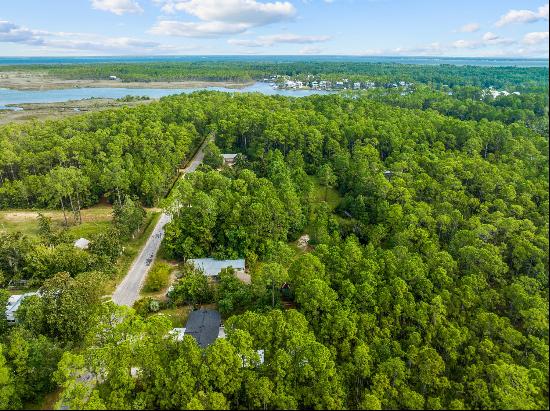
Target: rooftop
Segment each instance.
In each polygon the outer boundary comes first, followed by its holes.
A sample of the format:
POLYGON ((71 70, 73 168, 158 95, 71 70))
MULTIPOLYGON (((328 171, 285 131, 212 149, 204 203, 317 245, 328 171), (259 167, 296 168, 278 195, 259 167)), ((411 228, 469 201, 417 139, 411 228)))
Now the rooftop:
POLYGON ((198 259, 191 259, 189 260, 195 267, 204 271, 205 275, 210 276, 215 276, 219 274, 223 269, 231 267, 236 270, 245 270, 245 259, 229 260, 218 260, 211 258, 200 258, 198 259))
POLYGON ((200 346, 204 348, 213 343, 216 339, 220 331, 221 319, 220 313, 214 310, 200 309, 201 310, 192 311, 189 316, 186 325, 184 333, 187 335, 192 335, 197 341, 200 346))

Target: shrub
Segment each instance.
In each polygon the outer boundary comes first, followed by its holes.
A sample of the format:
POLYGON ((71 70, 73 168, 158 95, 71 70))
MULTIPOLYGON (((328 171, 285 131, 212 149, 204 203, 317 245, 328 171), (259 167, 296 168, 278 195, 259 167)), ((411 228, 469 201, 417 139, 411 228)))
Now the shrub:
POLYGON ((165 263, 156 263, 152 268, 149 273, 146 280, 144 287, 144 291, 149 292, 154 292, 159 291, 164 288, 168 285, 170 273, 172 268, 169 264, 165 263))

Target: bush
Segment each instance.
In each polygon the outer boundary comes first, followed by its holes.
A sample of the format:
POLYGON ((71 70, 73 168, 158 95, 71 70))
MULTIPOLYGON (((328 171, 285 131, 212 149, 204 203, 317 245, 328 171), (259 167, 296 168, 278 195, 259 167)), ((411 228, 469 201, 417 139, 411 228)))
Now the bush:
POLYGON ((152 268, 149 273, 146 280, 144 287, 144 291, 149 292, 156 292, 168 286, 169 278, 172 268, 169 264, 165 263, 156 263, 152 268))
POLYGON ((194 305, 208 303, 212 301, 212 294, 208 280, 208 278, 201 272, 197 270, 193 270, 193 271, 185 273, 183 277, 174 285, 174 288, 170 294, 170 298, 178 305, 185 304, 192 304, 194 305))
POLYGON ((152 313, 158 312, 161 308, 161 302, 157 300, 150 297, 146 297, 138 300, 134 303, 133 307, 138 314, 142 316, 146 316, 152 313))

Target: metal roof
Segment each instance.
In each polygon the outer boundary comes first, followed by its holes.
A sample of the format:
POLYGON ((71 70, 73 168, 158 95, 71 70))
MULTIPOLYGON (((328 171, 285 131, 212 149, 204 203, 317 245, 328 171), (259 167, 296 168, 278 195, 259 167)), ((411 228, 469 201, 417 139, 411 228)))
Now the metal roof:
POLYGON ((25 298, 31 296, 36 295, 40 295, 36 292, 33 292, 20 295, 13 295, 9 297, 6 307, 5 315, 8 322, 15 322, 16 320, 15 316, 15 312, 19 309, 20 305, 25 298))
POLYGON ((185 328, 185 335, 192 335, 197 341, 200 346, 204 348, 213 343, 218 336, 221 322, 221 318, 220 313, 214 310, 200 309, 201 310, 192 311, 189 316, 185 328))
POLYGON ((216 260, 212 258, 200 258, 198 259, 190 259, 189 261, 195 265, 195 267, 204 271, 205 275, 210 276, 216 276, 225 268, 231 267, 237 270, 245 270, 245 259, 229 260, 216 260))

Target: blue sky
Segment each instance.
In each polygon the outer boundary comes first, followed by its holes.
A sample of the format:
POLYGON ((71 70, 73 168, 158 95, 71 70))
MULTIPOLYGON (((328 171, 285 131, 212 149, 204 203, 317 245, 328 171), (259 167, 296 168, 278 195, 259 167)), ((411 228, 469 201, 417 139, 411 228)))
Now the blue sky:
POLYGON ((498 57, 548 57, 548 3, 544 0, 336 0, 16 0, 2 0, 0 11, 0 56, 143 55, 272 54, 290 54, 446 56, 498 57))

